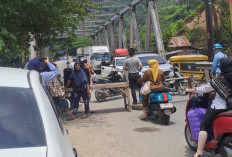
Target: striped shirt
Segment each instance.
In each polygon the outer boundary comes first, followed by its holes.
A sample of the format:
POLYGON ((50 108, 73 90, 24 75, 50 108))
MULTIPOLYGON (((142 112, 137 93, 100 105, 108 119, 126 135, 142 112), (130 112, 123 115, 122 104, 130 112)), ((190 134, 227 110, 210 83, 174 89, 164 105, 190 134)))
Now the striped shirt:
POLYGON ((141 61, 136 57, 135 56, 127 58, 124 62, 124 66, 125 66, 129 73, 139 73, 140 71, 140 66, 142 66, 141 61))

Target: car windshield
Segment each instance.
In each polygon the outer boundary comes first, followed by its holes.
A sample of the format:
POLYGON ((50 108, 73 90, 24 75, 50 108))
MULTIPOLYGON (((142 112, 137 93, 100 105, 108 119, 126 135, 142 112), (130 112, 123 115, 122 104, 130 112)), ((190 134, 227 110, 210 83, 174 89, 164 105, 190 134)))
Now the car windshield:
POLYGON ((142 56, 137 58, 141 59, 140 60, 143 66, 148 66, 148 61, 154 59, 156 59, 157 60, 159 64, 166 64, 166 62, 162 57, 158 56, 142 56))
POLYGON ((123 66, 124 64, 125 59, 117 59, 116 62, 116 66, 123 66))
POLYGON ((0 87, 0 145, 0 149, 18 148, 29 147, 33 147, 46 146, 46 142, 44 129, 40 113, 36 102, 35 97, 31 89, 23 88, 4 87, 0 87))
POLYGON ((94 58, 92 59, 101 60, 103 59, 108 60, 109 58, 109 53, 105 52, 107 53, 100 53, 102 54, 97 53, 93 53, 92 57, 94 58))

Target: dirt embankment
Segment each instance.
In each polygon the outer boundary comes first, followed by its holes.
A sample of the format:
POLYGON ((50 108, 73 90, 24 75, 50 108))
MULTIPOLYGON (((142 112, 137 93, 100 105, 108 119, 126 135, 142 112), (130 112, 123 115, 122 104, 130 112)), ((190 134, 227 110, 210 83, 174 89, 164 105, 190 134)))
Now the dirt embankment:
MULTIPOLYGON (((185 26, 187 29, 191 29, 199 27, 204 29, 205 31, 206 29, 206 13, 204 9, 204 7, 195 17, 187 22, 186 22, 185 26)), ((217 7, 213 8, 213 21, 214 27, 220 26, 220 12, 219 7, 215 6, 217 7)))

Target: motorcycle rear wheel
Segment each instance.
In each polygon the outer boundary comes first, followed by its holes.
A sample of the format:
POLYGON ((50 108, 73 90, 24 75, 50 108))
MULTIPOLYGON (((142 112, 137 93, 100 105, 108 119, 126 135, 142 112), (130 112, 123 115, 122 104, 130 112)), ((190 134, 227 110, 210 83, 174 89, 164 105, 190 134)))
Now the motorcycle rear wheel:
POLYGON ((95 92, 95 99, 96 97, 97 101, 102 102, 106 101, 106 95, 105 94, 101 94, 105 92, 105 90, 103 89, 97 89, 95 92))
POLYGON ((164 125, 168 125, 170 120, 170 116, 168 115, 163 115, 165 116, 161 117, 161 121, 164 125))
POLYGON ((232 135, 231 135, 227 137, 223 139, 223 140, 219 149, 219 151, 222 156, 223 157, 231 157, 232 155, 232 135))
POLYGON ((193 141, 192 137, 188 124, 186 124, 185 127, 185 138, 187 143, 191 150, 196 151, 197 149, 197 145, 195 141, 193 141))

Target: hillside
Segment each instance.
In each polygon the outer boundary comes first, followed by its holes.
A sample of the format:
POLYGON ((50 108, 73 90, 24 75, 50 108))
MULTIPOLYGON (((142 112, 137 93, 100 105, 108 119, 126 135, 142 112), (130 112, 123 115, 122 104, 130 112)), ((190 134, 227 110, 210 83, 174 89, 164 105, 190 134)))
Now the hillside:
MULTIPOLYGON (((192 1, 188 0, 158 0, 157 4, 159 21, 160 21, 161 29, 165 48, 168 52, 172 50, 167 46, 171 38, 175 36, 179 36, 183 35, 187 37, 193 47, 200 48, 200 47, 207 48, 206 37, 206 25, 205 10, 204 1, 200 0, 196 0, 192 1)), ((231 49, 232 37, 230 31, 230 20, 229 15, 228 0, 222 0, 218 1, 213 1, 212 7, 213 7, 214 34, 214 41, 223 44, 225 52, 231 52, 232 48, 231 49)), ((136 6, 137 20, 138 26, 143 48, 145 44, 146 24, 146 2, 145 0, 136 6)), ((130 26, 130 17, 129 12, 124 17, 124 25, 126 33, 127 43, 129 43, 130 34, 129 30, 130 26)), ((156 50, 156 44, 154 35, 152 32, 152 41, 151 46, 153 50, 156 50)), ((127 4, 134 0, 119 0, 116 2, 121 2, 127 4)), ((100 2, 111 2, 114 0, 94 0, 100 2)), ((116 33, 116 41, 117 39, 118 29, 115 29, 116 33)), ((104 9, 105 13, 109 11, 109 9, 104 9)), ((118 21, 116 21, 115 25, 118 25, 118 21)), ((120 11, 116 9, 112 11, 120 11)), ((103 17, 105 21, 106 17, 103 17)))
MULTIPOLYGON (((165 48, 166 50, 170 50, 167 45, 172 36, 177 36, 182 35, 186 36, 189 40, 193 47, 199 48, 202 47, 207 48, 206 37, 206 23, 204 2, 200 0, 191 1, 185 0, 178 0, 178 2, 175 0, 160 0, 157 2, 158 8, 158 14, 160 22, 165 48)), ((214 42, 220 43, 224 46, 224 50, 228 55, 232 50, 231 46, 232 40, 232 36, 230 32, 230 28, 229 7, 227 0, 223 0, 219 1, 213 1, 212 7, 213 11, 214 35, 214 42)), ((145 37, 146 27, 145 22, 146 18, 144 18, 146 14, 145 2, 138 5, 137 10, 137 18, 143 47, 145 44, 145 37)), ((126 16, 125 21, 125 27, 129 27, 129 16, 126 16)), ((156 49, 154 36, 152 36, 152 43, 151 45, 154 50, 156 49)), ((121 2, 130 2, 133 0, 121 0, 121 2)), ((127 30, 127 39, 129 39, 129 33, 127 30)))

